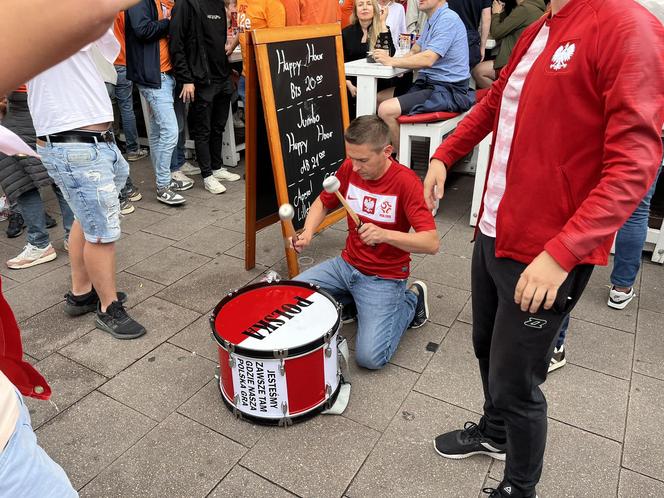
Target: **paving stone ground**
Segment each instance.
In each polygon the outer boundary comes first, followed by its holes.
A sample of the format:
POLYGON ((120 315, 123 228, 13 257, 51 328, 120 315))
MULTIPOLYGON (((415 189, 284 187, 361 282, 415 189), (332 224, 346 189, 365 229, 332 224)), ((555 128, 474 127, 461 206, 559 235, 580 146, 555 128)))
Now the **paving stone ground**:
MULTIPOLYGON (((456 462, 440 458, 433 450, 432 437, 478 418, 482 404, 481 384, 471 345, 470 264, 472 230, 468 225, 473 178, 451 175, 437 220, 442 241, 439 255, 413 258, 413 275, 430 283, 431 323, 419 330, 408 331, 391 363, 381 372, 369 372, 351 365, 354 381, 350 405, 343 416, 320 416, 288 429, 257 426, 235 419, 221 401, 214 379, 218 353, 210 337, 208 315, 229 289, 257 280, 271 268, 282 273, 286 269, 279 228, 274 226, 259 232, 256 269, 244 270, 244 181, 227 185, 228 193, 216 197, 203 190, 199 176, 185 206, 170 208, 156 202, 150 162, 132 163, 132 176, 145 198, 135 204, 136 212, 123 218, 123 238, 118 244, 117 268, 119 288, 128 292, 130 312, 148 328, 147 335, 135 341, 118 341, 94 327, 92 315, 71 319, 61 309, 69 278, 68 257, 62 249, 62 226, 52 230, 58 260, 21 272, 1 268, 4 292, 19 320, 27 356, 53 384, 52 402, 27 400, 40 445, 63 467, 83 497, 148 496, 173 497, 429 497, 476 498, 502 478, 503 465, 482 456, 456 462)), ((598 268, 573 315, 568 344, 569 365, 551 375, 544 388, 549 401, 549 435, 544 471, 539 489, 540 498, 664 497, 664 431, 659 429, 664 406, 664 268, 645 260, 636 288, 639 296, 624 312, 606 307, 609 268, 598 268)), ((344 242, 345 221, 318 236, 303 263, 311 265, 339 252, 344 242)), ((25 240, 0 239, 0 257, 16 255, 25 240)), ((48 209, 58 215, 57 204, 49 198, 48 209)), ((351 340, 355 329, 351 324, 343 330, 351 340)))

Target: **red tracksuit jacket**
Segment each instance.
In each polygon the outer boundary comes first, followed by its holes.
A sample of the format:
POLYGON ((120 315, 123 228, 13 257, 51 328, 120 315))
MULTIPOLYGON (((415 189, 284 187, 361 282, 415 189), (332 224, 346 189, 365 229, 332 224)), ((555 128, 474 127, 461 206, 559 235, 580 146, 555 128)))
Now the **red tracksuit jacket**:
POLYGON ((631 0, 572 0, 552 18, 546 16, 526 29, 515 47, 509 62, 487 95, 458 126, 454 134, 441 144, 433 157, 443 161, 448 168, 467 153, 491 131, 497 130, 501 97, 507 80, 545 22, 550 30, 546 48, 533 65, 523 86, 506 174, 506 188, 497 213, 496 230, 496 256, 510 258, 528 264, 544 249, 567 271, 582 263, 606 265, 614 234, 632 213, 651 185, 662 157, 660 134, 664 120, 664 29, 659 21, 645 9, 631 0))

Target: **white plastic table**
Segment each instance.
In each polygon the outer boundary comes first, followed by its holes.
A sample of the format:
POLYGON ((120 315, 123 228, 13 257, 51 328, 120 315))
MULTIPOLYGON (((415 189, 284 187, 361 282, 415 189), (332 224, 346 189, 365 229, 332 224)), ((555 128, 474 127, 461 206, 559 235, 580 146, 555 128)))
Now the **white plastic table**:
POLYGON ((367 63, 366 58, 345 63, 345 70, 346 76, 353 76, 357 78, 357 107, 356 116, 368 115, 372 115, 376 113, 377 105, 377 79, 389 79, 396 76, 404 74, 410 71, 409 69, 396 68, 383 65, 379 63, 367 63))

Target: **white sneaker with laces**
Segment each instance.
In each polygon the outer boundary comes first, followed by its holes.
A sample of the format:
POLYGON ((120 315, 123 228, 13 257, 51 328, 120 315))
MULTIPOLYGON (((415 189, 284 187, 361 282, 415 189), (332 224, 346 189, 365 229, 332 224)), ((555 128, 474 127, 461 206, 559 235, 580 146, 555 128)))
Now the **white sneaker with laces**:
POLYGON ((22 269, 27 268, 54 260, 58 256, 50 243, 45 248, 41 249, 28 243, 17 257, 11 259, 6 262, 9 269, 22 269))
POLYGON ((226 168, 221 168, 217 170, 213 170, 213 176, 218 180, 228 181, 232 182, 240 180, 241 176, 237 174, 229 172, 226 168))
POLYGON ((607 304, 609 307, 620 310, 624 309, 631 301, 635 297, 635 293, 633 287, 626 293, 615 289, 615 286, 612 286, 610 290, 609 297, 607 304))
POLYGON ((204 183, 205 189, 214 194, 220 194, 226 192, 226 187, 221 184, 213 175, 208 177, 204 178, 204 183))
POLYGON ((201 174, 201 169, 193 165, 187 161, 187 162, 184 163, 180 169, 181 172, 186 175, 190 175, 201 174))

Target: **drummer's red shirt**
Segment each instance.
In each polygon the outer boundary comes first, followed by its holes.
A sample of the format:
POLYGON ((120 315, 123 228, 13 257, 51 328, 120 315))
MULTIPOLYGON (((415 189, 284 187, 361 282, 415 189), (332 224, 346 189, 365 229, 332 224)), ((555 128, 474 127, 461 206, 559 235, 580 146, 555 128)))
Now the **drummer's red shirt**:
MULTIPOLYGON (((424 200, 422 183, 417 175, 411 170, 393 160, 386 173, 379 180, 364 180, 352 170, 352 161, 347 159, 335 174, 340 182, 340 191, 353 209, 364 223, 372 223, 382 228, 408 233, 412 227, 416 232, 432 230, 436 228, 433 217, 424 200)), ((349 232, 341 258, 365 274, 394 279, 407 279, 410 271, 410 253, 385 243, 372 247, 366 245, 361 241, 352 218, 347 216, 349 232)), ((328 210, 336 209, 340 204, 336 196, 323 191, 320 196, 322 202, 328 210)))

